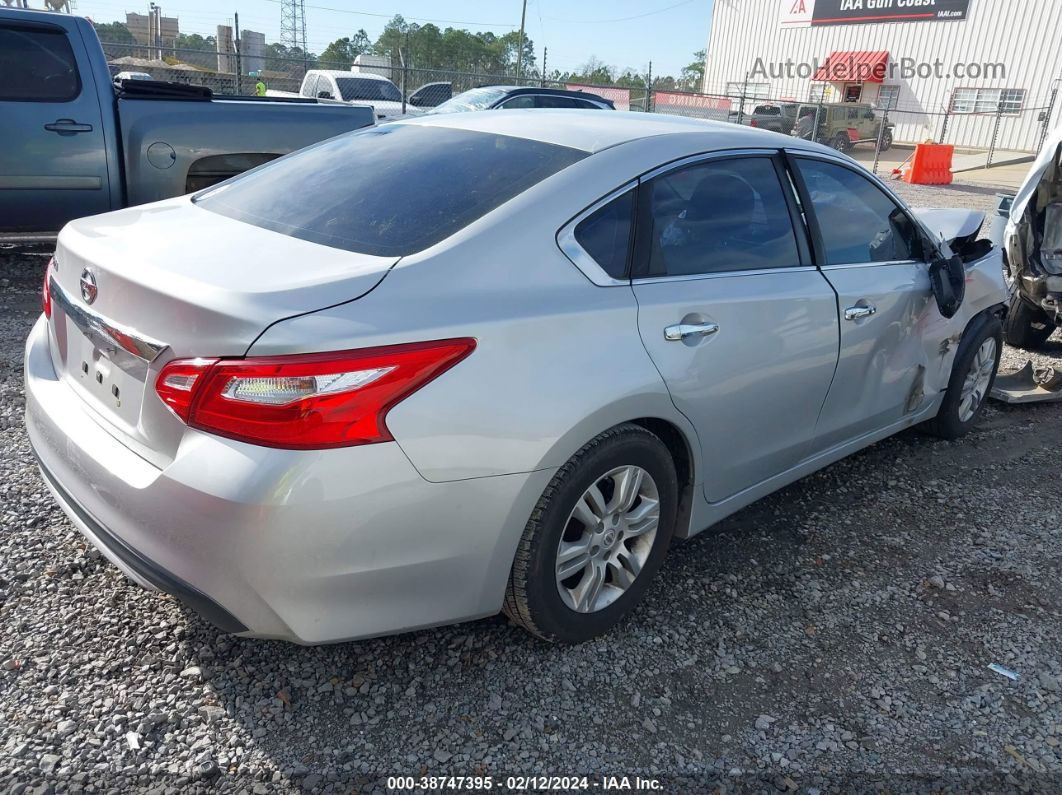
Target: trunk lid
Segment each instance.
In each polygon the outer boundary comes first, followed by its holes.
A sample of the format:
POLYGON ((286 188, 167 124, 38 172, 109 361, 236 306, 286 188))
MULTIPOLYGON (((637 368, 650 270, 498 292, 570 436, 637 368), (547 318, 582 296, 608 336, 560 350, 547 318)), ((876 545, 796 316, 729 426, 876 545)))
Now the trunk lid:
POLYGON ((72 222, 59 236, 53 273, 53 311, 50 325, 53 362, 58 373, 121 438, 145 457, 161 465, 172 458, 184 428, 154 394, 154 380, 163 364, 174 358, 242 356, 262 330, 278 320, 358 298, 380 283, 397 258, 364 255, 322 246, 254 226, 196 207, 185 197, 72 222))

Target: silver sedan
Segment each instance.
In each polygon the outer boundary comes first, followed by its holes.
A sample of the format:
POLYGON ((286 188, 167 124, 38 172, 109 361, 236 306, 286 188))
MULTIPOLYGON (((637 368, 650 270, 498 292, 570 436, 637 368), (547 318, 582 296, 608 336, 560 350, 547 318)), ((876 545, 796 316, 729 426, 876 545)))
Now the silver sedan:
POLYGON ((786 484, 901 430, 919 425, 943 437, 956 438, 974 425, 997 370, 1004 294, 999 252, 978 241, 979 213, 912 210, 855 162, 824 147, 755 129, 657 115, 569 111, 431 115, 334 138, 197 194, 72 222, 63 230, 45 278, 44 311, 28 339, 25 361, 28 429, 45 481, 74 524, 137 583, 175 594, 225 631, 311 644, 372 636, 506 612, 513 621, 545 639, 574 643, 607 631, 637 605, 674 539, 684 539, 786 484))

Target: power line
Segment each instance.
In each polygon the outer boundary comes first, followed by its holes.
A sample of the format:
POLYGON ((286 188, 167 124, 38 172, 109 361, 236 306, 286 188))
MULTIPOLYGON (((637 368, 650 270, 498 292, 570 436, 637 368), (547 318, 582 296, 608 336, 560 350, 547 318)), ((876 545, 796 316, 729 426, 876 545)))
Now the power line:
POLYGON ((683 0, 681 2, 662 8, 639 14, 623 17, 607 19, 588 19, 580 20, 566 19, 554 17, 546 17, 552 20, 573 24, 596 24, 626 21, 645 17, 665 12, 683 6, 693 3, 696 0, 683 0))
MULTIPOLYGON (((516 26, 510 23, 492 23, 461 20, 414 17, 402 17, 413 21, 450 24, 470 25, 488 27, 502 27, 515 28, 516 26)), ((317 10, 388 19, 394 18, 395 14, 386 14, 351 10, 347 9, 312 5, 308 4, 304 7, 317 10)), ((286 0, 266 0, 266 2, 282 3, 286 0)))

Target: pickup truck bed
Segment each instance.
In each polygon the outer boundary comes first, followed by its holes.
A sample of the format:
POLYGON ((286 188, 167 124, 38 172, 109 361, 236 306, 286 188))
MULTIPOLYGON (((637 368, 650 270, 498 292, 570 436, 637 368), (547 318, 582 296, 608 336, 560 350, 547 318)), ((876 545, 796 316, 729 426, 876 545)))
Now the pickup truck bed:
POLYGON ((120 91, 113 86, 105 55, 90 21, 67 14, 0 8, 0 120, 0 235, 57 232, 68 220, 193 191, 318 141, 375 123, 368 107, 243 97, 213 98, 201 89, 173 84, 139 85, 120 91))

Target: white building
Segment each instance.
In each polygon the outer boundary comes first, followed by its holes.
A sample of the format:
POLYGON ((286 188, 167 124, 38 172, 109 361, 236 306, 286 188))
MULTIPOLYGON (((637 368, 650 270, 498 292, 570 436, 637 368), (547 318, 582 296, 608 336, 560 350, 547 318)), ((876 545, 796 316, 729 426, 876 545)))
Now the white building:
POLYGON ((1059 118, 1059 80, 1062 74, 1062 0, 715 0, 706 60, 704 93, 782 99, 869 102, 888 110, 899 141, 941 140, 960 146, 989 148, 995 130, 999 149, 1036 150, 1046 129, 1059 118))

